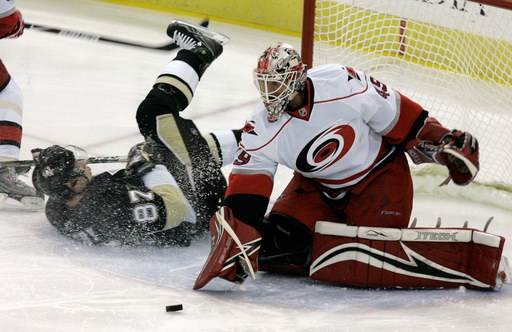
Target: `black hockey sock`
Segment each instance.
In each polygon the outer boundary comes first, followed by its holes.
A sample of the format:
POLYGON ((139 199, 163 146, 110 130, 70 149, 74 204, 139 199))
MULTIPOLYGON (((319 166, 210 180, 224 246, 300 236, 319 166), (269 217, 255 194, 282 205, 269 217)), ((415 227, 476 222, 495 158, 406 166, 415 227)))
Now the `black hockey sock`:
POLYGON ((188 64, 195 70, 199 77, 200 79, 204 73, 205 69, 205 62, 199 58, 196 54, 189 50, 181 49, 178 53, 174 60, 179 60, 184 62, 188 64))

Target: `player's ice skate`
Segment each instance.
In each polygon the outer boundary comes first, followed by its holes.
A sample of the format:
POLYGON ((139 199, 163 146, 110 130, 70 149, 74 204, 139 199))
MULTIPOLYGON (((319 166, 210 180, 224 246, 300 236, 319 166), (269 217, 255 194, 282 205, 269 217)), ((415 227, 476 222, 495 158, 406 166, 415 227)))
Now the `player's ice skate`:
POLYGON ((226 45, 230 41, 229 37, 220 33, 212 31, 204 27, 179 20, 175 20, 168 26, 167 33, 175 42, 180 48, 190 50, 209 63, 216 59, 223 52, 223 45, 226 45))
POLYGON ((44 196, 28 185, 19 179, 18 174, 14 168, 4 168, 0 170, 0 210, 13 210, 36 211, 42 209, 44 206, 44 196))

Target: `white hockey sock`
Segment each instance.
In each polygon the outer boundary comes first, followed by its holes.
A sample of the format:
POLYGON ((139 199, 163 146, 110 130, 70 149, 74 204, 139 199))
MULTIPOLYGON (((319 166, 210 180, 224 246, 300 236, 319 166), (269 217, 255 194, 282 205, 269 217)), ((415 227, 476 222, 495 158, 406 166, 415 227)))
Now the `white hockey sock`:
POLYGON ((169 62, 160 75, 157 79, 155 83, 166 83, 172 85, 180 90, 186 97, 189 103, 191 102, 194 93, 199 81, 199 77, 196 71, 187 63, 183 61, 179 60, 174 60, 169 62))

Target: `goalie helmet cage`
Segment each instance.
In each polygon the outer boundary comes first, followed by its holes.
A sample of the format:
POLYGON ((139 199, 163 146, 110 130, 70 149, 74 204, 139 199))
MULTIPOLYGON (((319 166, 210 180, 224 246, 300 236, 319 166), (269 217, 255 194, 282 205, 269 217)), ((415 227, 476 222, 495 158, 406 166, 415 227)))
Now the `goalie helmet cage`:
POLYGON ((446 126, 470 132, 480 141, 480 171, 472 185, 461 188, 452 184, 440 188, 440 184, 448 174, 446 168, 435 165, 412 166, 416 191, 440 193, 478 200, 512 210, 512 0, 488 0, 476 1, 452 0, 304 0, 302 45, 301 50, 303 61, 310 67, 330 63, 338 63, 362 70, 406 95, 420 104, 446 126))

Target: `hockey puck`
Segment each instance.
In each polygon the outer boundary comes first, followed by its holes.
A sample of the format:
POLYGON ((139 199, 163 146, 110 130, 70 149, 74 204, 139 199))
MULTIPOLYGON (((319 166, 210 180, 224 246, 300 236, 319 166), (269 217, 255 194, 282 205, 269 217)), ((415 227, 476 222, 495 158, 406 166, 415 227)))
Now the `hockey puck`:
POLYGON ((183 310, 183 306, 182 304, 179 304, 175 305, 167 305, 166 308, 166 312, 170 312, 183 310))

